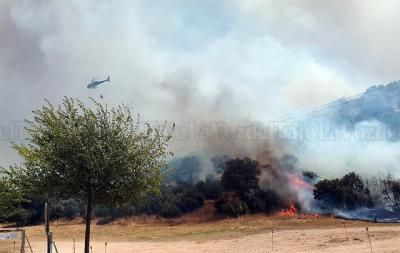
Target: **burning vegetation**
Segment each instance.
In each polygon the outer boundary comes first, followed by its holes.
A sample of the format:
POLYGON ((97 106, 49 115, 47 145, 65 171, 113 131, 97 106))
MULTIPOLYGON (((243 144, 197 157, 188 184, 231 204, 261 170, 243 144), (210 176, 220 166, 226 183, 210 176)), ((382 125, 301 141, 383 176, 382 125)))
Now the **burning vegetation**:
POLYGON ((298 211, 296 207, 295 206, 294 202, 291 201, 289 205, 289 208, 287 209, 285 209, 279 212, 278 213, 279 216, 288 217, 292 217, 298 215, 298 211))
MULTIPOLYGON (((262 159, 258 161, 247 158, 214 157, 213 161, 218 174, 207 176, 205 180, 200 180, 200 163, 195 156, 188 157, 179 163, 175 163, 176 169, 166 177, 165 181, 160 194, 149 196, 145 201, 117 208, 108 208, 97 205, 94 209, 94 216, 99 217, 102 222, 107 222, 119 217, 145 214, 171 218, 177 217, 201 209, 206 203, 215 207, 211 208, 215 214, 207 214, 207 217, 223 216, 231 216, 235 217, 246 214, 265 213, 284 218, 315 219, 323 215, 336 216, 353 219, 365 219, 375 221, 398 221, 399 213, 394 212, 400 208, 400 181, 392 177, 388 177, 384 179, 364 180, 356 173, 349 173, 340 178, 332 179, 321 179, 315 173, 308 171, 302 172, 296 167, 296 157, 285 155, 280 159, 273 159, 266 152, 262 159)), ((73 218, 84 213, 84 206, 81 201, 74 199, 51 199, 50 212, 52 219, 66 218, 73 218)), ((28 201, 23 204, 24 214, 23 221, 16 217, 20 223, 36 223, 42 215, 42 210, 37 207, 42 205, 44 200, 31 196, 24 196, 28 201)))

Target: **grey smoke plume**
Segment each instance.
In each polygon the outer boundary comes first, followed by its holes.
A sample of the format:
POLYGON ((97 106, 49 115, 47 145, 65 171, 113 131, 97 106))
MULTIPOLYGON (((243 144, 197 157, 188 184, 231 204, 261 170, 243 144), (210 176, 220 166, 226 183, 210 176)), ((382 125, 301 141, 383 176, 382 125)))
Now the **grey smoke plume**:
MULTIPOLYGON (((40 106, 45 98, 57 104, 63 96, 73 96, 86 101, 90 95, 98 99, 101 93, 108 104, 128 103, 148 121, 175 121, 178 125, 173 147, 178 156, 196 152, 208 155, 220 154, 256 156, 268 149, 277 160, 286 153, 297 155, 299 167, 320 171, 328 175, 338 173, 342 170, 361 170, 367 167, 369 171, 376 169, 384 158, 386 167, 395 165, 398 159, 394 154, 396 143, 376 143, 365 148, 364 143, 339 141, 321 143, 319 139, 313 139, 301 145, 289 138, 265 138, 265 131, 275 130, 269 124, 269 119, 356 93, 372 84, 396 79, 398 72, 398 12, 400 4, 392 0, 378 6, 374 1, 350 1, 350 4, 332 3, 328 6, 309 1, 185 1, 131 1, 75 0, 67 1, 45 0, 36 1, 16 0, 0 0, 0 121, 1 125, 0 166, 6 166, 18 160, 8 142, 22 140, 19 128, 24 118, 29 118, 31 110, 40 106), (84 88, 92 78, 102 78, 111 74, 112 83, 94 91, 84 88)), ((283 132, 292 126, 284 126, 283 132)))

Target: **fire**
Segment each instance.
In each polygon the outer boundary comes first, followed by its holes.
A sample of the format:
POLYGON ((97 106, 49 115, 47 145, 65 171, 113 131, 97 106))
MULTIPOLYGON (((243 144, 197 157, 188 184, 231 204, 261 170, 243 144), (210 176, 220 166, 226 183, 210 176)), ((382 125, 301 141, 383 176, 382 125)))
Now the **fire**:
POLYGON ((289 181, 290 185, 291 185, 297 189, 305 189, 312 190, 313 188, 313 186, 312 185, 301 178, 300 177, 299 175, 295 174, 289 176, 289 181))
POLYGON ((289 207, 286 209, 284 209, 279 212, 278 213, 279 216, 286 217, 293 217, 295 216, 299 218, 300 219, 316 219, 320 218, 320 214, 310 213, 299 214, 297 209, 293 201, 290 201, 289 207))
MULTIPOLYGON (((305 195, 307 196, 311 194, 312 196, 313 185, 304 178, 301 174, 297 173, 286 173, 287 182, 291 188, 292 192, 294 195, 292 199, 289 203, 289 205, 286 209, 282 209, 281 211, 277 213, 279 216, 286 217, 296 217, 300 219, 316 219, 320 218, 320 214, 315 214, 302 210, 301 214, 296 207, 295 202, 292 200, 295 199, 302 204, 300 200, 308 200, 301 197, 305 195)), ((305 203, 303 203, 303 207, 308 205, 305 203)))
POLYGON ((279 212, 278 215, 286 217, 292 217, 297 215, 297 209, 292 201, 291 201, 288 209, 285 209, 279 212))

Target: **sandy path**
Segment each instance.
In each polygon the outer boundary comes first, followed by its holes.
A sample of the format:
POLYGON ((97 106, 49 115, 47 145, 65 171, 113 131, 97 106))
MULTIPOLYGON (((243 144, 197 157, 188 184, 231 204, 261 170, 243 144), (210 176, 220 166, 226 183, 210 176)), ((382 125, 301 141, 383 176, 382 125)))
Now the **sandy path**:
MULTIPOLYGON (((274 252, 322 252, 327 253, 332 252, 370 253, 370 248, 367 233, 365 228, 360 227, 358 228, 349 228, 347 232, 349 240, 346 240, 346 235, 343 229, 314 229, 274 231, 274 252)), ((271 233, 259 234, 232 239, 201 241, 192 241, 194 240, 180 241, 134 242, 109 242, 107 248, 107 253, 150 252, 186 253, 197 252, 239 252, 249 252, 260 253, 271 252, 271 233)), ((388 227, 372 227, 370 230, 371 241, 374 253, 381 252, 400 252, 400 228, 388 227)), ((57 241, 57 245, 60 253, 68 252, 72 252, 72 243, 64 241, 57 241)), ((99 242, 93 241, 93 253, 97 253, 104 252, 104 242, 99 242)), ((82 242, 76 243, 76 252, 82 252, 82 242)))

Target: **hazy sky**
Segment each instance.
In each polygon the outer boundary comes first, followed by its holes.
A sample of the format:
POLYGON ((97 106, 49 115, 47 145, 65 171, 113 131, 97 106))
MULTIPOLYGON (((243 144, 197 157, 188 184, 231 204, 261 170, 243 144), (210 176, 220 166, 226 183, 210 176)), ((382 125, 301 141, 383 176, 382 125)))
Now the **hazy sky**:
POLYGON ((72 96, 86 100, 90 96, 97 98, 103 93, 105 102, 112 104, 124 102, 130 104, 148 120, 254 120, 264 122, 279 116, 346 96, 358 93, 371 85, 385 83, 399 78, 400 68, 400 14, 400 1, 394 0, 369 1, 349 0, 324 1, 320 0, 154 0, 34 0, 1 0, 0 5, 0 137, 0 165, 6 165, 15 161, 15 157, 9 147, 9 140, 19 140, 14 133, 24 118, 29 118, 31 110, 39 107, 45 98, 55 103, 59 102, 63 96, 72 96), (86 85, 93 77, 100 79, 111 74, 111 82, 97 90, 87 90, 86 85))

